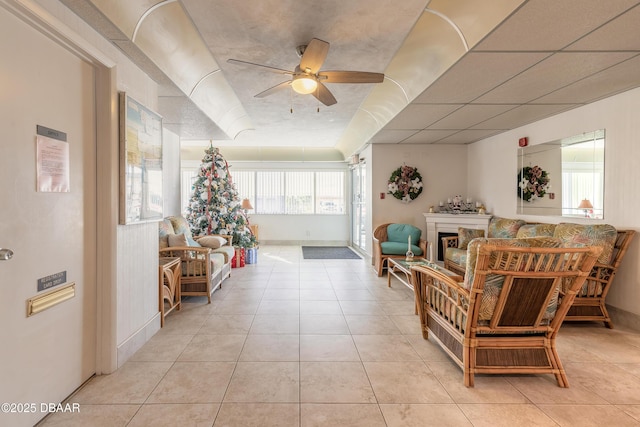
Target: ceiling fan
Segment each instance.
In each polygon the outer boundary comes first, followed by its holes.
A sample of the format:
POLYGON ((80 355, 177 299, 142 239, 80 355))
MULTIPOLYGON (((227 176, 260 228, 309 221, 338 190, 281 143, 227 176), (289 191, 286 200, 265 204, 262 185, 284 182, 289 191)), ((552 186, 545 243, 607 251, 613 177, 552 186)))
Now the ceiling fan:
POLYGON ((263 98, 290 86, 299 94, 311 94, 326 106, 338 103, 324 83, 381 83, 384 79, 384 74, 380 73, 355 71, 319 71, 327 56, 330 44, 322 40, 314 38, 307 45, 298 46, 297 51, 301 57, 300 64, 292 71, 279 68, 236 59, 227 59, 228 63, 252 65, 268 69, 273 72, 292 76, 291 80, 283 82, 255 95, 256 98, 263 98))

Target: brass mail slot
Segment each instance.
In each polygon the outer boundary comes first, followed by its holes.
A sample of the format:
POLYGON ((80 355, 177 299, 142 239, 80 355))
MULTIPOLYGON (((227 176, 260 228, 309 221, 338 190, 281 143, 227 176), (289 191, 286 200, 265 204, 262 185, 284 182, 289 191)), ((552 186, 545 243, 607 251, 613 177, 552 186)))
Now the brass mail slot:
POLYGON ((27 300, 27 317, 31 316, 74 297, 75 295, 75 282, 70 283, 70 284, 51 292, 31 298, 27 300))

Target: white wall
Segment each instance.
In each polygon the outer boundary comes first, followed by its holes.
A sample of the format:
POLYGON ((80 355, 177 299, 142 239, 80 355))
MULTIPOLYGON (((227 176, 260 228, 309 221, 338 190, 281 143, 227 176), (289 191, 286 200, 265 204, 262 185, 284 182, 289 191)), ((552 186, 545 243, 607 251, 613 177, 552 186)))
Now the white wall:
MULTIPOLYGON (((640 179, 640 142, 640 121, 637 116, 640 109, 640 89, 635 89, 555 116, 476 143, 469 146, 468 155, 469 160, 468 187, 470 192, 486 200, 489 212, 502 217, 516 217, 517 142, 520 137, 527 136, 531 145, 542 143, 577 134, 602 128, 606 130, 605 155, 605 201, 603 222, 621 229, 640 229, 640 201, 636 187, 640 179)), ((607 299, 608 304, 636 315, 640 315, 640 238, 636 236, 622 263, 607 299)), ((535 216, 518 216, 529 221, 558 223, 566 220, 561 217, 535 216)))
POLYGON ((423 230, 422 237, 426 238, 426 221, 423 213, 427 212, 430 206, 437 208, 438 202, 459 194, 465 198, 470 197, 477 200, 478 192, 467 192, 467 147, 460 145, 416 145, 372 144, 372 159, 366 161, 371 165, 372 171, 371 176, 372 224, 373 230, 380 224, 393 222, 411 224, 423 230), (422 177, 424 186, 423 191, 416 199, 409 203, 404 203, 387 193, 387 185, 392 172, 404 164, 417 168, 422 177), (385 199, 380 199, 380 193, 385 193, 385 199))
POLYGON ((293 245, 345 245, 349 243, 349 217, 345 215, 255 215, 249 214, 250 223, 259 226, 259 239, 261 243, 293 245))
POLYGON ((180 184, 181 175, 180 166, 180 136, 164 128, 163 133, 163 190, 164 216, 181 215, 180 184))
MULTIPOLYGON (((117 367, 121 366, 156 332, 160 329, 160 322, 158 304, 158 222, 150 222, 141 224, 117 226, 117 324, 117 367)), ((117 86, 119 91, 123 91, 150 109, 158 111, 157 83, 126 59, 122 59, 118 64, 117 86)))

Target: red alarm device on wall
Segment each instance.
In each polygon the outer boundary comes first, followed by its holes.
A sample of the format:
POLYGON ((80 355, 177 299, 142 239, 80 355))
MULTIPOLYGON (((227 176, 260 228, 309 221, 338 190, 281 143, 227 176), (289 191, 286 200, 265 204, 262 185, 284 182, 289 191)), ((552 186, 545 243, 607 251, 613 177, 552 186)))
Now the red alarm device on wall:
POLYGON ((527 137, 523 137, 519 139, 518 143, 520 147, 526 147, 528 144, 528 139, 527 137))

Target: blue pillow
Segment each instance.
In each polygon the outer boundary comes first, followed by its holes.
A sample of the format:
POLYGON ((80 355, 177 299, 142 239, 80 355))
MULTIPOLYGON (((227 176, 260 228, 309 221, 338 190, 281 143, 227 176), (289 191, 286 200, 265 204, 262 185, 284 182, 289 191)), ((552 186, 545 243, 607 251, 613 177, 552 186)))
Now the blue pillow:
POLYGON ((413 245, 417 245, 420 239, 421 235, 421 230, 414 226, 407 224, 391 224, 387 226, 387 241, 392 242, 404 243, 408 243, 408 238, 411 234, 411 241, 413 245))

